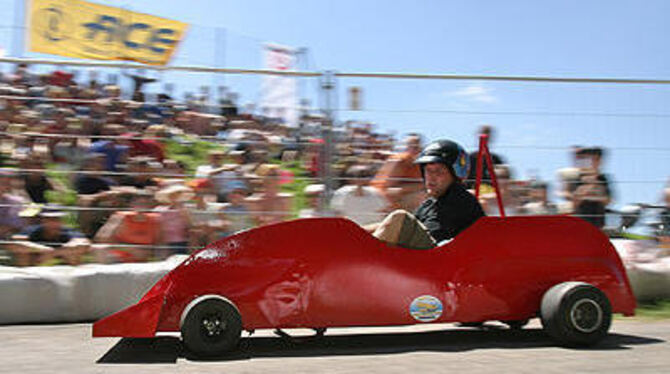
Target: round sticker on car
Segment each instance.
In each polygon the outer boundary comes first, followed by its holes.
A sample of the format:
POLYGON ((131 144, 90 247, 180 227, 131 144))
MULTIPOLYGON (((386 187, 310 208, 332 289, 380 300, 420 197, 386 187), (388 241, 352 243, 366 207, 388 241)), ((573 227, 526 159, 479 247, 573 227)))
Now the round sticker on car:
POLYGON ((442 314, 443 310, 443 306, 440 300, 434 296, 426 295, 417 297, 413 300, 410 306, 410 313, 415 320, 422 322, 431 322, 437 320, 442 314))

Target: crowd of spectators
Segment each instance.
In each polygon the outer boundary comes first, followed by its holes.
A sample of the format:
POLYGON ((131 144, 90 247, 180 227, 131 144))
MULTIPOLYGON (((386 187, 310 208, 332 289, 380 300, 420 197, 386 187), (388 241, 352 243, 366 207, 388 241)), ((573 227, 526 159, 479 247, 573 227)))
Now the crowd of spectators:
MULTIPOLYGON (((190 95, 180 103, 170 95, 171 88, 149 100, 141 88, 154 81, 139 74, 128 74, 135 87, 127 94, 113 81, 103 84, 94 73, 84 82, 68 71, 33 74, 28 66, 19 63, 13 72, 0 76, 0 204, 0 239, 13 264, 21 266, 61 262, 75 265, 83 261, 108 262, 158 260, 177 253, 186 253, 241 230, 299 217, 346 216, 362 226, 380 220, 387 213, 399 208, 413 211, 425 197, 419 168, 412 164, 424 144, 421 134, 409 133, 396 148, 393 136, 376 132, 372 124, 351 121, 336 129, 329 190, 324 186, 323 150, 325 143, 319 131, 324 118, 304 111, 298 127, 289 127, 278 120, 238 109, 235 94, 221 91, 217 104, 204 94, 190 95), (186 149, 190 159, 169 148, 170 143, 186 149), (194 144, 206 145, 196 153, 194 144)), ((574 165, 559 172, 563 184, 557 192, 563 203, 551 203, 546 181, 515 179, 512 168, 501 155, 493 154, 496 174, 507 215, 576 213, 602 229, 606 210, 613 197, 608 178, 600 170, 605 151, 597 147, 574 147, 574 165)), ((481 202, 488 215, 500 215, 489 173, 485 170, 481 202)), ((493 128, 484 125, 480 132, 493 137, 493 128)), ((472 188, 473 173, 465 183, 472 188)), ((476 149, 470 158, 476 164, 476 149)))

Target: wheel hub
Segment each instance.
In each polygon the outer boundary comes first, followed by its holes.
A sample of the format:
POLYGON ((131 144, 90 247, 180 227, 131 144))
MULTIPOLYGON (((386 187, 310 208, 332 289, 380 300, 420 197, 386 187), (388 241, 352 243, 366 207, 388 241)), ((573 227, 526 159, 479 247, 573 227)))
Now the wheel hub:
POLYGON ((225 322, 222 322, 220 316, 216 315, 214 316, 210 316, 203 318, 202 322, 202 326, 206 335, 209 337, 214 337, 219 335, 225 330, 226 326, 225 322))
POLYGON ((596 301, 589 299, 581 299, 574 303, 570 311, 570 316, 571 324, 579 331, 583 333, 591 333, 597 330, 601 326, 603 319, 603 311, 600 305, 596 301))

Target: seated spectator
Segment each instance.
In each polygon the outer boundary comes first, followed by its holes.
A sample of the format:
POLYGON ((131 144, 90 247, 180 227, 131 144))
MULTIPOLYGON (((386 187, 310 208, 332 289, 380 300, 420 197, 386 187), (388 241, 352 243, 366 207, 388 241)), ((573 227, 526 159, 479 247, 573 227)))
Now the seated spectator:
POLYGON ((162 163, 165 156, 165 150, 163 144, 156 139, 146 138, 142 138, 142 134, 138 132, 132 132, 120 135, 127 140, 130 147, 129 149, 128 156, 131 157, 143 156, 150 157, 162 163))
POLYGON ((322 211, 321 206, 321 200, 326 187, 322 184, 310 184, 305 187, 303 192, 306 199, 307 204, 307 208, 300 210, 299 214, 299 218, 309 218, 322 217, 326 215, 322 211))
MULTIPOLYGON (((44 171, 45 166, 42 158, 33 154, 24 159, 20 164, 23 170, 23 180, 25 190, 33 202, 41 204, 47 204, 46 193, 47 191, 55 189, 56 184, 49 179, 44 171)), ((64 188, 58 188, 61 192, 64 188)))
POLYGON ((240 181, 235 180, 229 182, 227 189, 226 198, 228 202, 223 205, 222 212, 225 218, 225 226, 227 230, 226 235, 231 235, 240 231, 248 229, 254 226, 253 216, 244 203, 245 199, 249 192, 245 183, 240 181))
POLYGON ((77 168, 81 166, 85 160, 88 153, 88 145, 89 139, 73 137, 74 135, 78 135, 82 133, 82 125, 80 119, 69 118, 66 133, 69 136, 59 140, 54 146, 53 155, 54 161, 66 164, 77 168))
POLYGON ((191 223, 190 236, 189 240, 191 248, 198 248, 203 247, 225 236, 227 232, 227 228, 224 222, 225 218, 221 211, 221 204, 209 202, 207 198, 214 197, 210 195, 211 187, 211 182, 207 179, 193 179, 186 184, 195 191, 194 202, 186 205, 189 210, 189 219, 191 223))
MULTIPOLYGON (((154 173, 157 173, 153 180, 160 186, 166 186, 174 184, 180 184, 184 182, 184 178, 187 176, 186 165, 182 161, 171 159, 164 159, 162 165, 157 162, 150 162, 149 166, 154 173)), ((197 178, 201 180, 206 178, 197 178)))
POLYGON ((87 156, 83 166, 84 173, 80 173, 75 176, 74 185, 77 195, 77 205, 85 209, 81 210, 78 215, 78 220, 81 230, 91 239, 100 227, 105 223, 111 213, 108 209, 118 205, 117 198, 118 192, 110 190, 114 182, 101 175, 104 159, 104 155, 94 153, 87 156))
POLYGON ((552 203, 548 201, 548 187, 547 182, 535 181, 530 184, 530 201, 522 206, 521 210, 524 214, 533 215, 553 215, 558 213, 557 207, 552 203))
MULTIPOLYGON (((519 203, 514 188, 514 182, 512 179, 512 174, 508 165, 497 165, 494 169, 496 176, 503 206, 504 207, 506 216, 513 216, 518 214, 519 203)), ((494 188, 488 187, 489 192, 480 195, 480 202, 484 211, 487 216, 501 216, 497 198, 494 188)))
POLYGON ((408 211, 414 211, 425 198, 425 193, 424 188, 421 182, 421 175, 420 168, 413 163, 421 150, 421 136, 412 132, 405 138, 405 151, 390 156, 380 169, 375 177, 369 184, 375 188, 387 199, 390 210, 401 209, 408 211))
POLYGON ((188 234, 189 236, 190 221, 188 212, 183 202, 190 201, 194 194, 191 189, 183 185, 174 184, 156 192, 156 199, 162 204, 157 207, 155 211, 160 214, 161 230, 162 243, 167 247, 158 251, 158 258, 163 259, 175 254, 187 254, 189 249, 188 234))
POLYGON ((83 170, 86 173, 80 173, 75 177, 74 186, 78 194, 85 195, 94 195, 109 190, 113 182, 108 179, 101 176, 105 156, 98 153, 94 153, 87 156, 83 166, 83 170))
POLYGON ((16 266, 26 266, 42 264, 56 257, 62 259, 66 264, 75 265, 82 263, 82 256, 90 250, 90 242, 82 234, 63 225, 62 220, 65 214, 55 209, 47 208, 40 213, 40 224, 29 227, 23 232, 13 238, 16 242, 10 245, 9 250, 14 256, 16 266))
POLYGON ((150 166, 151 158, 147 157, 134 157, 129 159, 128 166, 128 174, 123 176, 120 181, 119 184, 123 186, 131 186, 140 189, 148 187, 154 187, 158 185, 151 174, 153 171, 150 166))
POLYGON ((356 165, 349 168, 347 172, 348 183, 335 191, 334 195, 331 201, 331 207, 340 215, 344 215, 360 225, 366 225, 383 220, 388 209, 387 201, 378 190, 373 187, 367 185, 369 180, 372 176, 372 171, 368 166, 360 165, 356 165))
POLYGON ((195 173, 195 178, 209 178, 212 184, 214 193, 217 195, 217 202, 225 202, 225 195, 227 183, 232 180, 239 179, 239 176, 231 169, 230 165, 224 165, 224 152, 219 150, 211 150, 208 155, 209 159, 209 164, 198 166, 195 173))
POLYGON ((23 159, 27 157, 33 153, 33 149, 35 144, 36 137, 25 133, 13 136, 14 144, 10 149, 12 154, 10 155, 14 159, 23 159))
POLYGON ((108 136, 111 138, 95 141, 90 147, 89 152, 94 153, 102 153, 105 157, 105 170, 112 171, 118 171, 118 165, 123 163, 128 151, 128 146, 118 144, 116 139, 123 131, 123 126, 115 124, 104 125, 103 134, 108 136))
POLYGON ((22 197, 12 194, 12 182, 15 177, 14 171, 6 170, 0 170, 0 240, 9 240, 11 236, 24 229, 25 223, 20 214, 27 201, 22 197))
POLYGON ((258 225, 263 225, 280 222, 286 220, 290 217, 293 199, 293 195, 289 193, 281 193, 279 186, 279 166, 271 164, 263 164, 257 168, 256 174, 262 179, 261 192, 248 197, 247 201, 258 225))
POLYGON ((121 211, 114 213, 101 229, 95 234, 95 242, 109 245, 109 247, 102 247, 98 253, 98 261, 103 262, 109 262, 110 257, 116 257, 124 261, 146 261, 152 257, 153 251, 156 247, 162 244, 161 236, 160 213, 152 212, 153 206, 152 193, 147 191, 139 191, 134 195, 130 205, 133 211, 121 211), (122 244, 125 246, 114 247, 113 244, 122 244))

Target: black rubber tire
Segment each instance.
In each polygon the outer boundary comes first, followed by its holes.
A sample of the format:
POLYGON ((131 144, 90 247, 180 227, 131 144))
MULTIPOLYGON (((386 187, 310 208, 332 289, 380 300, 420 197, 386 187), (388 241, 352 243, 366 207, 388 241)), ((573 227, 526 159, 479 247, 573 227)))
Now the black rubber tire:
POLYGON ((589 284, 581 282, 566 282, 554 286, 545 293, 542 300, 540 313, 542 324, 547 334, 560 344, 568 346, 587 346, 595 344, 603 339, 607 334, 611 324, 611 305, 606 295, 597 288, 589 284))
POLYGON ((500 321, 505 324, 512 330, 520 330, 529 323, 529 319, 525 319, 521 320, 510 320, 500 321))
POLYGON ((242 322, 240 314, 232 304, 224 300, 213 298, 201 301, 188 310, 181 328, 181 334, 184 345, 188 350, 197 356, 209 357, 220 355, 235 348, 239 341, 242 329, 242 322))

